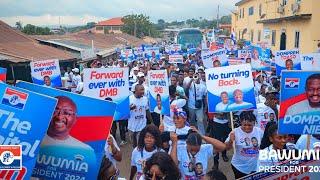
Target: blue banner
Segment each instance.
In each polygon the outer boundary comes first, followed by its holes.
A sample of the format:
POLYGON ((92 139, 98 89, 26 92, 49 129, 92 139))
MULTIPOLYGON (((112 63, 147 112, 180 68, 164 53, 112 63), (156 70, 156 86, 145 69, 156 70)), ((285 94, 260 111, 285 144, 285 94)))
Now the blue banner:
POLYGON ((57 98, 58 102, 47 132, 40 146, 40 150, 36 165, 33 171, 33 176, 46 179, 97 179, 97 177, 102 157, 104 153, 104 147, 111 128, 116 105, 115 103, 108 101, 96 99, 72 93, 51 88, 48 88, 25 82, 19 82, 16 86, 53 97, 57 98))
POLYGON ((45 134, 57 103, 56 99, 18 88, 7 85, 3 83, 0 83, 0 133, 1 145, 22 145, 22 169, 19 171, 14 171, 12 174, 4 171, 0 171, 0 179, 30 179, 33 169, 35 165, 40 143, 45 134))

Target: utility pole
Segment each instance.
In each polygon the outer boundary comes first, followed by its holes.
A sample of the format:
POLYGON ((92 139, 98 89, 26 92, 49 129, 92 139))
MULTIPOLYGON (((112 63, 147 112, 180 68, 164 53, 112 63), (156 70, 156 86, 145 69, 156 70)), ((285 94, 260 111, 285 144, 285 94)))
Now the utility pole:
POLYGON ((134 20, 134 36, 137 37, 136 34, 137 29, 136 24, 136 20, 134 20))
POLYGON ((219 6, 218 4, 217 15, 217 28, 219 31, 219 6))

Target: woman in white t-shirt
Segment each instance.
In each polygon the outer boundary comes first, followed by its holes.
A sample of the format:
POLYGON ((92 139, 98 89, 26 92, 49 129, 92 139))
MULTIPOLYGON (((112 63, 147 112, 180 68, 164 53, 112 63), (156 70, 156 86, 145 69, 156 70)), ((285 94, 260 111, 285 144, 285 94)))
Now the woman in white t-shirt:
POLYGON ((225 143, 228 150, 232 148, 234 141, 235 143, 235 152, 232 158, 231 163, 232 168, 236 179, 243 177, 255 171, 256 171, 257 163, 259 155, 259 149, 262 137, 263 137, 263 133, 261 129, 255 126, 256 118, 252 111, 245 111, 240 114, 240 118, 241 126, 233 130, 229 135, 225 143))
MULTIPOLYGON (((294 150, 296 149, 294 144, 288 142, 288 135, 284 134, 279 134, 278 131, 278 127, 276 123, 274 122, 269 122, 267 127, 266 127, 264 135, 268 140, 264 146, 269 146, 261 150, 267 152, 268 155, 271 150, 294 150)), ((272 157, 268 156, 268 159, 260 158, 258 160, 257 167, 257 171, 262 172, 260 171, 264 171, 264 167, 277 166, 279 165, 287 162, 286 159, 279 159, 275 156, 276 157, 272 157)))
POLYGON ((155 152, 146 162, 145 167, 143 171, 144 172, 143 176, 141 176, 139 180, 166 180, 179 180, 181 177, 180 171, 172 159, 167 153, 163 152, 155 152))
POLYGON ((176 133, 171 132, 172 149, 170 154, 172 158, 180 170, 182 175, 182 179, 188 180, 195 179, 193 180, 203 179, 208 169, 208 160, 212 157, 214 152, 221 152, 226 148, 225 144, 213 138, 208 137, 199 134, 195 127, 192 127, 192 130, 187 137, 186 144, 178 146, 178 137, 176 133), (206 141, 209 144, 202 144, 202 140, 206 141))
POLYGON ((139 136, 138 143, 137 147, 133 150, 131 158, 131 167, 130 180, 133 180, 135 175, 137 174, 136 179, 137 180, 140 178, 143 173, 144 165, 145 165, 145 161, 149 158, 155 153, 160 151, 164 151, 161 148, 161 144, 160 133, 159 129, 154 125, 147 125, 141 132, 139 136))
POLYGON ((173 132, 177 134, 178 138, 178 146, 181 145, 185 145, 189 130, 190 130, 190 127, 186 125, 187 119, 187 115, 185 111, 182 110, 184 109, 179 108, 174 110, 174 114, 173 119, 175 126, 169 128, 168 132, 173 132))

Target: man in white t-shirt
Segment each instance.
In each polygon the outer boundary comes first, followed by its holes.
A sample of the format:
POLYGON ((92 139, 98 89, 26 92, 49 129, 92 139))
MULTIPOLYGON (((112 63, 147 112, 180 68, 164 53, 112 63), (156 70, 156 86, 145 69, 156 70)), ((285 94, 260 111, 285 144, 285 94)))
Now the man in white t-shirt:
POLYGON ((187 89, 189 89, 188 107, 189 111, 189 120, 191 125, 196 126, 198 127, 200 134, 204 135, 205 131, 204 122, 203 123, 204 115, 204 109, 206 109, 206 104, 204 104, 206 97, 207 90, 205 86, 204 85, 200 83, 200 78, 199 74, 195 74, 193 79, 191 80, 187 86, 187 89), (196 104, 201 105, 197 107, 196 108, 196 104))
POLYGON ((320 75, 318 72, 317 74, 313 74, 307 78, 305 86, 305 91, 307 98, 308 99, 299 102, 290 106, 287 111, 285 115, 286 116, 291 115, 301 114, 311 112, 319 112, 320 114, 320 75))
POLYGON ((75 92, 76 94, 76 89, 79 83, 82 82, 82 79, 79 73, 81 71, 77 68, 73 68, 75 69, 72 69, 73 74, 72 81, 71 92, 75 92))
POLYGON ((190 68, 188 74, 189 76, 184 78, 183 84, 183 88, 187 89, 189 88, 187 88, 189 83, 190 83, 193 78, 195 71, 193 68, 190 68))
POLYGON ((145 84, 145 76, 143 72, 139 72, 137 75, 138 81, 139 82, 137 82, 132 85, 132 89, 131 89, 134 94, 135 90, 135 86, 139 84, 139 85, 143 85, 144 87, 144 96, 148 98, 149 94, 148 86, 145 84))
POLYGON ((140 131, 146 126, 147 122, 147 117, 153 122, 152 118, 150 113, 148 100, 146 96, 144 96, 144 86, 139 84, 135 86, 135 92, 133 95, 129 96, 130 112, 130 116, 128 122, 128 128, 132 142, 133 148, 137 146, 137 142, 140 131))

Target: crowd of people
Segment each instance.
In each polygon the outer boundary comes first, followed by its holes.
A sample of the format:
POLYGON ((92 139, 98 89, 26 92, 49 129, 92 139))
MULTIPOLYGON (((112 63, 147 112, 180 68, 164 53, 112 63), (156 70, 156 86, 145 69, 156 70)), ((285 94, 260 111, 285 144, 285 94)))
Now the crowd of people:
MULTIPOLYGON (((121 147, 129 142, 132 146, 130 180, 137 179, 165 179, 169 180, 178 179, 217 179, 222 180, 227 178, 219 169, 219 157, 221 152, 223 162, 230 162, 226 152, 234 149, 230 165, 236 179, 257 172, 259 164, 272 164, 284 161, 278 158, 270 162, 259 162, 259 149, 305 149, 306 136, 302 136, 278 134, 277 126, 279 107, 280 80, 272 66, 269 72, 262 71, 254 72, 255 95, 257 106, 256 110, 215 113, 209 113, 208 111, 205 69, 199 53, 184 57, 184 64, 168 64, 168 56, 164 56, 159 60, 139 60, 128 63, 122 60, 103 62, 96 60, 92 61, 86 65, 91 68, 128 67, 130 72, 129 81, 131 94, 129 98, 130 117, 126 119, 115 119, 105 149, 105 155, 99 173, 99 179, 117 179, 121 170, 117 168, 116 162, 123 160, 121 147), (149 94, 147 72, 151 70, 161 70, 167 70, 169 77, 170 116, 163 116, 158 111, 150 112, 148 95, 149 94), (210 168, 208 162, 211 158, 215 164, 210 168), (119 128, 120 140, 116 137, 119 128)), ((73 92, 81 94, 83 87, 82 77, 78 68, 67 68, 63 73, 65 87, 73 92)), ((227 109, 228 95, 222 91, 221 96, 221 103, 217 105, 216 109, 227 109)), ((319 135, 313 135, 311 141, 320 142, 319 135)), ((241 96, 241 90, 235 90, 234 96, 241 96)), ((45 85, 50 86, 50 82, 46 78, 45 85)), ((250 63, 250 57, 244 61, 250 63)), ((222 66, 216 63, 215 67, 222 66)))

